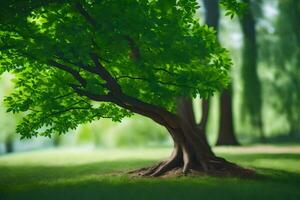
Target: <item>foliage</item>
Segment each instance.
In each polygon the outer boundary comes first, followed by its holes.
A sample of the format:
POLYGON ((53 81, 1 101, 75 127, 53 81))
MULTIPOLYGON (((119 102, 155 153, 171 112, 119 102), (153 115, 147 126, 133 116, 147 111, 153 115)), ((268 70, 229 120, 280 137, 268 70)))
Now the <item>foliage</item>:
POLYGON ((223 8, 225 8, 226 11, 225 16, 231 16, 229 17, 233 18, 235 14, 242 16, 246 10, 248 6, 248 4, 243 2, 239 2, 235 0, 221 0, 220 3, 223 8))
MULTIPOLYGON (((227 71, 231 63, 226 50, 222 48, 216 40, 213 29, 200 25, 194 14, 198 6, 195 0, 164 0, 154 1, 124 0, 120 1, 114 0, 99 1, 89 0, 17 1, 9 0, 0 2, 0 50, 0 72, 8 71, 15 74, 15 91, 5 99, 9 111, 15 113, 22 112, 26 114, 16 131, 24 138, 40 135, 51 136, 52 132, 64 133, 68 130, 76 128, 78 124, 82 124, 101 118, 110 118, 116 122, 127 116, 132 116, 131 112, 118 106, 112 102, 101 101, 97 103, 82 93, 92 96, 108 96, 110 92, 107 80, 98 74, 95 69, 97 64, 102 66, 105 71, 119 84, 126 95, 147 103, 161 107, 175 113, 175 101, 178 96, 187 96, 194 97, 199 93, 201 97, 206 98, 227 85, 228 81, 227 71)), ((239 6, 235 1, 223 0, 222 3, 230 12, 237 11, 239 6)))

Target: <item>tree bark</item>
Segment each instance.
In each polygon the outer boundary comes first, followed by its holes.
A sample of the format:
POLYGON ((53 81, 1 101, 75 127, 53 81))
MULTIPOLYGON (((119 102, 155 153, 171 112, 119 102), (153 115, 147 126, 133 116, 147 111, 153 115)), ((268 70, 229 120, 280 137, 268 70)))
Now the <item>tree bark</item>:
POLYGON ((220 102, 220 122, 218 137, 216 145, 237 145, 239 144, 236 138, 234 130, 232 104, 232 98, 231 91, 232 90, 228 89, 222 92, 220 102))

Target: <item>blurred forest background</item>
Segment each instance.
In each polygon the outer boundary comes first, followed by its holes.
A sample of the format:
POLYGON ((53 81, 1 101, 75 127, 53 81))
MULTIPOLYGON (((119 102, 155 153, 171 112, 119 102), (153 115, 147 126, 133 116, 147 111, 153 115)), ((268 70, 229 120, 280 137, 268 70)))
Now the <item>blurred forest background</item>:
MULTIPOLYGON (((249 3, 251 10, 243 18, 235 17, 231 19, 221 13, 217 27, 219 39, 223 46, 230 50, 234 64, 231 70, 232 84, 227 90, 215 95, 209 99, 209 109, 207 129, 207 136, 211 145, 234 145, 238 144, 245 145, 257 143, 273 143, 286 142, 293 143, 300 142, 300 28, 299 24, 300 14, 300 5, 298 0, 243 0, 249 3), (226 141, 226 136, 222 135, 221 123, 224 119, 229 123, 231 110, 233 127, 231 131, 231 139, 226 141), (227 110, 221 109, 225 106, 227 110)), ((104 119, 88 124, 82 125, 77 129, 65 135, 56 135, 52 138, 39 137, 28 140, 19 140, 19 136, 15 134, 15 128, 22 116, 6 113, 6 108, 2 99, 14 89, 13 76, 5 73, 0 79, 0 154, 12 152, 54 147, 76 147, 80 146, 90 148, 140 147, 172 146, 171 141, 166 130, 146 118, 136 115, 131 118, 124 119, 121 124, 104 119)), ((204 25, 205 9, 213 9, 213 7, 203 6, 198 13, 204 25)), ((200 99, 194 99, 194 108, 198 110, 202 108, 200 99)), ((200 111, 196 117, 200 121, 200 111)), ((216 0, 205 0, 210 3, 216 0)), ((216 8, 223 12, 222 8, 216 8)))

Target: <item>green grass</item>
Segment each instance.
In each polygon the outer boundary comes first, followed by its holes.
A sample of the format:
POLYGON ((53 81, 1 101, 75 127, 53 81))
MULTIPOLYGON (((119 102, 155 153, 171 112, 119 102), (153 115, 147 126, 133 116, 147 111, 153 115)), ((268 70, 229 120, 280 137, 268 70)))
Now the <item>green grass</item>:
POLYGON ((300 151, 296 150, 300 146, 295 146, 285 149, 281 146, 273 148, 277 149, 276 153, 270 153, 261 148, 255 150, 251 147, 239 148, 220 148, 215 150, 221 155, 244 166, 256 168, 262 177, 249 180, 233 178, 201 177, 187 177, 163 179, 159 178, 133 178, 121 173, 127 170, 149 165, 168 156, 170 149, 154 149, 88 150, 74 150, 62 149, 13 154, 0 157, 0 200, 13 199, 33 200, 37 199, 41 200, 52 199, 58 200, 106 199, 112 200, 117 199, 144 200, 153 199, 157 200, 196 199, 236 199, 240 200, 247 199, 269 199, 273 200, 280 199, 300 199, 300 151))

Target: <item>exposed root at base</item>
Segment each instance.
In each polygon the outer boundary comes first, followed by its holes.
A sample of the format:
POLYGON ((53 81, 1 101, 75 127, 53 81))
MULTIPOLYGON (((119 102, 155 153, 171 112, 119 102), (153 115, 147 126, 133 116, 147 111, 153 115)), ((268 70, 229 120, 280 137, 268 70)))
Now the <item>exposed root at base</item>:
POLYGON ((138 177, 168 177, 191 176, 200 176, 207 175, 212 176, 229 177, 252 178, 256 176, 255 170, 251 169, 244 168, 233 163, 229 162, 222 158, 218 158, 215 160, 209 160, 209 167, 206 171, 199 165, 191 164, 187 170, 186 168, 184 173, 184 171, 182 162, 181 164, 172 160, 161 162, 153 166, 132 171, 128 172, 138 177))

